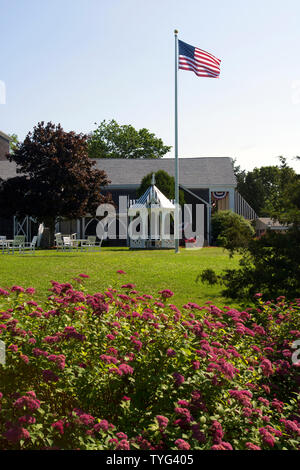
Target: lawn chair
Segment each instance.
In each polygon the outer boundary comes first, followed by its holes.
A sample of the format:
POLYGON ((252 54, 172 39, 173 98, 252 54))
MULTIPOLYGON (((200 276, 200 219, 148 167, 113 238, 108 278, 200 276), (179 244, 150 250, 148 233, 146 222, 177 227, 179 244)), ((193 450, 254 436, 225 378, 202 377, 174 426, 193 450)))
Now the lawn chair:
POLYGON ((26 242, 24 245, 24 253, 26 253, 26 251, 30 251, 31 253, 35 254, 35 248, 38 240, 38 236, 34 236, 31 242, 26 242))
POLYGON ((88 236, 87 239, 81 242, 81 248, 85 248, 87 250, 93 249, 95 248, 96 236, 88 236))
POLYGON ((63 239, 63 248, 66 249, 72 250, 73 248, 73 244, 70 236, 64 236, 63 239))
POLYGON ((0 236, 0 249, 2 252, 2 254, 4 254, 4 250, 7 245, 6 242, 6 236, 0 236))
POLYGON ((11 250, 12 255, 17 250, 20 252, 18 253, 24 252, 25 242, 25 236, 21 235, 16 235, 18 236, 15 236, 13 241, 8 244, 7 245, 8 252, 9 254, 11 250))
POLYGON ((97 246, 99 247, 99 252, 100 250, 102 245, 103 239, 103 237, 102 237, 97 245, 97 242, 96 245, 97 246))
POLYGON ((80 242, 81 241, 77 240, 77 233, 74 233, 70 235, 71 240, 72 248, 77 249, 79 248, 80 242))
POLYGON ((61 233, 56 233, 55 236, 55 245, 57 252, 59 248, 64 249, 64 244, 63 239, 61 233))
POLYGON ((88 250, 94 246, 94 244, 90 238, 91 237, 89 237, 88 236, 86 240, 82 240, 81 243, 81 252, 83 249, 88 250))
POLYGON ((86 238, 88 239, 81 242, 81 246, 82 248, 86 248, 87 250, 91 249, 95 250, 98 246, 100 250, 100 248, 102 243, 102 238, 101 240, 98 244, 96 241, 96 236, 89 236, 86 238))

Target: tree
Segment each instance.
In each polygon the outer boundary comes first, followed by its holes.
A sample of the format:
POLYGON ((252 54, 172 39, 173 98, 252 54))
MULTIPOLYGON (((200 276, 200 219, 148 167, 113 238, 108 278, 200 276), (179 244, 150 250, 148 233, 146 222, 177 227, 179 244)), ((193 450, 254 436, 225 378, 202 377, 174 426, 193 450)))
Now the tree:
POLYGON ((100 203, 110 201, 110 196, 104 197, 99 190, 109 183, 105 172, 94 168, 95 162, 89 158, 88 151, 87 136, 73 132, 65 132, 60 124, 56 125, 49 121, 45 126, 44 122, 40 122, 18 147, 8 158, 17 163, 17 172, 22 175, 2 182, 0 188, 0 196, 1 204, 0 213, 4 216, 13 215, 24 216, 29 215, 37 218, 38 222, 43 222, 50 231, 50 243, 53 243, 56 217, 76 218, 84 216, 88 212, 93 213, 100 203))
POLYGON ((89 136, 89 156, 92 158, 122 158, 155 159, 163 157, 166 153, 170 151, 171 147, 164 145, 162 140, 144 128, 137 131, 132 125, 120 125, 114 120, 107 122, 104 119, 97 128, 89 136))
POLYGON ((10 140, 10 152, 12 152, 13 153, 18 147, 19 142, 17 134, 16 134, 12 133, 14 134, 9 134, 10 140))
POLYGON ((222 281, 225 286, 224 295, 232 298, 251 299, 255 293, 262 293, 265 299, 275 299, 279 296, 283 295, 290 299, 295 298, 299 296, 300 282, 300 231, 295 229, 293 226, 285 233, 268 230, 266 234, 260 238, 251 240, 248 249, 239 262, 239 269, 227 270, 222 274, 222 281))
POLYGON ((212 236, 214 241, 217 246, 221 246, 228 250, 231 257, 235 251, 244 251, 248 246, 250 241, 255 234, 255 232, 250 222, 245 219, 241 216, 231 211, 220 211, 212 215, 212 236))
POLYGON ((232 159, 233 171, 237 181, 237 184, 244 181, 247 172, 245 171, 247 170, 241 170, 241 166, 237 164, 237 159, 235 158, 236 159, 232 159))
MULTIPOLYGON (((212 284, 219 282, 225 286, 223 293, 226 297, 245 299, 250 300, 255 293, 261 293, 265 299, 273 299, 282 295, 292 299, 299 296, 300 288, 300 177, 292 174, 288 171, 284 171, 281 175, 279 189, 277 193, 277 198, 273 200, 273 208, 269 208, 271 217, 287 225, 287 229, 283 231, 268 230, 262 237, 251 239, 239 262, 239 268, 227 270, 218 275, 211 270, 204 271, 198 276, 201 280, 212 284)), ((284 170, 289 168, 283 166, 284 170)))
MULTIPOLYGON (((163 170, 160 170, 155 173, 155 179, 156 183, 155 184, 160 191, 169 199, 175 199, 175 179, 163 170)), ((143 178, 140 186, 137 192, 138 197, 142 196, 147 189, 151 185, 152 177, 153 173, 149 173, 143 178)), ((179 202, 181 206, 185 203, 184 198, 184 193, 181 189, 179 192, 179 202)))
POLYGON ((276 219, 284 224, 288 224, 292 225, 295 230, 300 230, 300 175, 296 175, 290 178, 289 179, 288 174, 286 180, 282 183, 282 187, 280 192, 277 198, 273 203, 271 210, 271 214, 272 218, 276 219))
POLYGON ((239 192, 259 216, 269 217, 286 185, 296 179, 296 174, 294 170, 288 166, 284 157, 279 157, 281 165, 260 167, 248 172, 240 170, 240 167, 234 164, 234 170, 237 181, 237 189, 239 192))

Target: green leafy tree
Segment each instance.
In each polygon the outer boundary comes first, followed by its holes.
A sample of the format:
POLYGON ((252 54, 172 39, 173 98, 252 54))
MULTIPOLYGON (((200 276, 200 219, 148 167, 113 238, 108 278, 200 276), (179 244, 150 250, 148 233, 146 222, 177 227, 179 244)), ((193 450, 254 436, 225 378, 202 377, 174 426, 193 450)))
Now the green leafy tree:
POLYGON ((89 136, 89 156, 92 158, 112 158, 135 159, 155 159, 163 157, 166 153, 170 151, 171 147, 164 145, 162 140, 144 128, 137 130, 132 125, 120 125, 114 120, 109 121, 103 120, 97 128, 89 136))
POLYGON ((17 150, 19 142, 17 134, 16 134, 12 133, 14 134, 9 134, 10 140, 10 152, 12 153, 16 150, 17 150))
POLYGON ((227 270, 217 275, 211 270, 204 271, 198 276, 201 280, 212 284, 219 282, 225 286, 223 293, 227 297, 251 300, 254 294, 259 292, 267 299, 273 299, 283 295, 290 299, 299 297, 300 287, 300 177, 289 172, 289 168, 283 165, 277 198, 273 200, 273 207, 270 211, 271 217, 285 224, 287 228, 283 231, 268 230, 262 237, 251 239, 240 260, 238 269, 227 270))
MULTIPOLYGON (((163 170, 160 170, 155 173, 155 184, 160 191, 169 199, 175 199, 175 179, 163 170)), ((142 196, 147 189, 151 185, 152 177, 153 173, 149 173, 143 178, 140 186, 137 192, 138 197, 142 196)), ((179 192, 179 202, 182 206, 185 202, 184 197, 184 193, 181 189, 179 192)))
POLYGON ((4 216, 16 215, 21 216, 29 215, 35 217, 39 222, 43 222, 50 231, 50 243, 53 243, 56 217, 64 217, 70 219, 84 216, 88 212, 93 213, 100 203, 110 200, 109 195, 105 198, 101 193, 100 188, 108 184, 108 179, 104 171, 93 168, 95 162, 89 158, 88 153, 87 136, 73 132, 65 132, 62 127, 58 124, 40 122, 34 129, 8 158, 17 163, 17 172, 22 175, 0 182, 0 214, 4 216))
POLYGON ((300 231, 292 227, 287 233, 277 232, 270 230, 262 237, 250 240, 247 250, 245 250, 239 262, 239 267, 236 269, 228 269, 219 274, 215 273, 212 269, 202 271, 197 278, 212 285, 218 283, 224 286, 222 293, 225 297, 242 300, 251 301, 256 293, 260 293, 267 300, 275 299, 280 296, 285 296, 290 299, 299 298, 300 285, 300 231))
POLYGON ((277 198, 274 202, 271 210, 271 214, 272 218, 276 219, 285 224, 289 224, 293 225, 294 229, 300 229, 300 175, 298 175, 286 180, 282 186, 281 191, 277 198))
POLYGON ((254 229, 249 221, 248 221, 241 216, 231 211, 220 211, 212 215, 212 236, 214 241, 217 246, 221 246, 228 250, 231 256, 232 256, 235 251, 244 251, 248 246, 255 233, 254 229))
POLYGON ((265 299, 275 299, 279 296, 283 295, 290 299, 292 299, 299 296, 300 284, 300 231, 292 227, 285 233, 270 230, 261 238, 252 240, 249 245, 248 249, 240 261, 240 267, 237 269, 225 271, 222 276, 222 282, 225 287, 223 293, 226 297, 245 299, 251 299, 255 293, 261 293, 265 299))
POLYGON ((237 180, 237 183, 244 181, 244 179, 246 175, 246 170, 242 170, 240 165, 237 164, 237 160, 235 157, 233 160, 232 158, 233 171, 235 176, 237 180))
POLYGON ((234 170, 237 180, 237 189, 239 192, 259 216, 266 217, 270 216, 274 209, 278 204, 279 199, 286 185, 296 180, 297 176, 294 170, 288 166, 284 157, 279 157, 281 165, 260 167, 248 172, 241 170, 234 160, 234 170))

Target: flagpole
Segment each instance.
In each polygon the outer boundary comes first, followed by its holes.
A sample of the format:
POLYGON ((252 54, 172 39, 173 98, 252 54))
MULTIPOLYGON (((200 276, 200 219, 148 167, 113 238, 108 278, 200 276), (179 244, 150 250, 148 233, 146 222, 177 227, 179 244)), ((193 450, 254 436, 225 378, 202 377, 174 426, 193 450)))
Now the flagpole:
POLYGON ((178 94, 177 85, 178 63, 178 30, 174 30, 175 38, 175 212, 174 227, 175 249, 175 253, 179 253, 179 194, 179 181, 178 158, 178 94))

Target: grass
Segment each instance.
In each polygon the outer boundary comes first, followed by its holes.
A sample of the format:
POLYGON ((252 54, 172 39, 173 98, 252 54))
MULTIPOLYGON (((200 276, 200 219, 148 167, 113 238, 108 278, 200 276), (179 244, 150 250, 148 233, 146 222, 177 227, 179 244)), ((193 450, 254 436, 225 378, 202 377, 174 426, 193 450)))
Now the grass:
POLYGON ((22 255, 0 255, 0 287, 6 288, 16 284, 25 287, 34 286, 37 291, 36 299, 42 300, 46 297, 52 279, 61 282, 67 282, 80 273, 88 274, 91 278, 86 280, 86 286, 89 292, 93 293, 128 282, 134 283, 139 292, 145 294, 156 294, 159 290, 167 288, 176 293, 171 301, 179 307, 189 301, 203 304, 208 300, 220 307, 226 305, 239 306, 232 301, 221 296, 221 286, 209 286, 200 282, 196 283, 196 277, 203 269, 211 268, 218 272, 229 267, 235 267, 239 264, 237 257, 230 259, 227 253, 221 248, 209 247, 196 251, 181 249, 180 254, 176 254, 172 251, 131 251, 126 248, 102 248, 101 252, 63 252, 38 250, 35 255, 26 254, 22 255), (120 276, 115 273, 120 269, 124 270, 128 275, 120 276))

